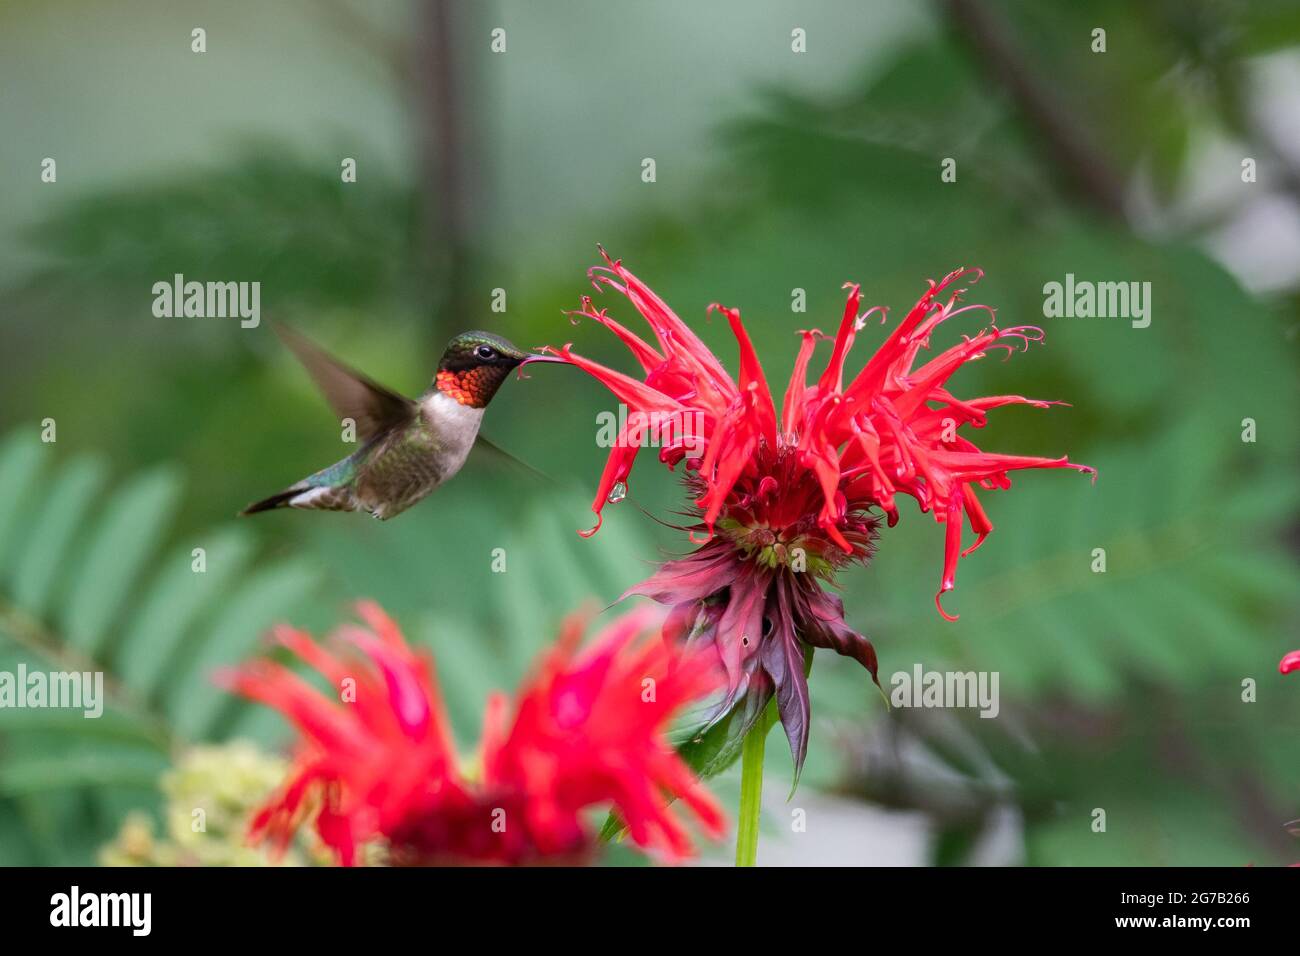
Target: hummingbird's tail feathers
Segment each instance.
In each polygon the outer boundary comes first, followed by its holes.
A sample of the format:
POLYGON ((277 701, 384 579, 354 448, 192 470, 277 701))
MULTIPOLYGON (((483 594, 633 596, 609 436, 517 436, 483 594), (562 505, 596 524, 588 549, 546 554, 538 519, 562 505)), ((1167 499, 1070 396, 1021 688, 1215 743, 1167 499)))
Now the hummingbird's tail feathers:
POLYGON ((356 504, 349 490, 345 488, 314 485, 302 482, 269 497, 252 504, 240 512, 241 516, 287 507, 300 509, 346 511, 356 510, 356 504))
POLYGON ((240 517, 285 507, 290 507, 292 499, 306 490, 303 486, 295 486, 251 504, 239 512, 240 517))

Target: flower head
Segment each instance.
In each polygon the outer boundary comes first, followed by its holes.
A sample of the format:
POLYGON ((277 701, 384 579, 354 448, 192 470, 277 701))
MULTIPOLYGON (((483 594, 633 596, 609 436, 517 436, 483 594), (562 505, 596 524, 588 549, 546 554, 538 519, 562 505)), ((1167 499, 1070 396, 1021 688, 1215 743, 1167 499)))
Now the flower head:
POLYGON ((806 374, 818 342, 829 337, 814 329, 802 332, 793 372, 779 411, 737 309, 709 306, 725 317, 739 345, 739 376, 734 380, 691 329, 637 277, 608 255, 590 274, 596 289, 612 288, 628 298, 655 334, 651 345, 584 298, 576 314, 603 324, 627 346, 642 369, 640 380, 597 363, 564 347, 553 352, 596 377, 629 407, 628 423, 609 454, 592 507, 598 521, 608 499, 620 496, 648 430, 653 427, 661 461, 673 468, 682 461, 700 520, 690 537, 704 546, 632 590, 676 607, 671 619, 685 635, 715 644, 729 685, 713 716, 716 720, 748 689, 775 694, 798 764, 806 746, 808 707, 801 643, 853 656, 875 675, 876 658, 869 642, 844 624, 841 603, 821 587, 839 566, 869 558, 880 512, 892 527, 899 518, 897 495, 908 495, 946 527, 944 557, 936 604, 946 619, 941 597, 954 587, 958 561, 978 548, 992 529, 977 492, 1010 487, 1011 471, 1034 468, 1094 469, 1057 459, 983 452, 958 430, 984 427, 990 410, 1015 403, 1044 408, 1055 403, 1011 395, 959 400, 946 385, 960 367, 995 350, 1015 351, 1042 340, 1041 330, 1027 326, 998 328, 985 306, 961 306, 959 281, 979 277, 977 270, 956 270, 930 287, 860 370, 846 381, 846 363, 855 339, 878 308, 860 312, 860 288, 852 283, 826 366, 811 384, 806 374), (982 309, 989 313, 989 325, 918 365, 939 325, 962 314, 982 309), (963 523, 968 523, 976 539, 963 550, 963 523))
POLYGON ((708 690, 707 666, 657 639, 640 640, 651 620, 636 612, 612 624, 586 651, 577 651, 584 627, 579 617, 568 618, 556 645, 545 654, 534 676, 520 688, 513 707, 503 695, 493 695, 486 710, 478 771, 469 774, 457 760, 431 661, 407 646, 395 624, 374 603, 362 602, 357 611, 370 628, 346 627, 338 635, 346 649, 338 654, 325 649, 303 632, 282 626, 274 637, 345 694, 327 696, 281 665, 259 660, 223 677, 230 689, 281 711, 301 733, 300 754, 288 782, 253 819, 249 836, 285 845, 314 809, 317 832, 345 865, 352 865, 361 844, 382 838, 398 863, 476 862, 518 864, 582 859, 593 845, 581 815, 587 808, 603 805, 618 811, 636 845, 675 860, 691 853, 691 841, 664 797, 679 797, 711 835, 722 832, 720 809, 662 737, 666 724, 687 701, 708 690))

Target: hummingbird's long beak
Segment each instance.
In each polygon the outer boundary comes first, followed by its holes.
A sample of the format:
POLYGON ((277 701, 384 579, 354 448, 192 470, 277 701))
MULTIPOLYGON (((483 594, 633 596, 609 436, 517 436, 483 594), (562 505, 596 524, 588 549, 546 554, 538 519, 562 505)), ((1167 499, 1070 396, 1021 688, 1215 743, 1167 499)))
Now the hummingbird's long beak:
POLYGON ((529 354, 520 364, 521 367, 531 364, 538 363, 547 363, 570 364, 567 360, 561 357, 557 356, 541 354, 529 354))

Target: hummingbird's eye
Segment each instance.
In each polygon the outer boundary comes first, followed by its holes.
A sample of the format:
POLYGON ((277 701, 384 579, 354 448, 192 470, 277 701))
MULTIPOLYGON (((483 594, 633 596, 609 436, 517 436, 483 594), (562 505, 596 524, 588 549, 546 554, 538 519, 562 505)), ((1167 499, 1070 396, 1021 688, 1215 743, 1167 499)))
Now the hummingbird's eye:
POLYGON ((491 347, 486 345, 481 345, 475 348, 475 356, 479 359, 486 361, 490 361, 498 357, 498 353, 491 347))

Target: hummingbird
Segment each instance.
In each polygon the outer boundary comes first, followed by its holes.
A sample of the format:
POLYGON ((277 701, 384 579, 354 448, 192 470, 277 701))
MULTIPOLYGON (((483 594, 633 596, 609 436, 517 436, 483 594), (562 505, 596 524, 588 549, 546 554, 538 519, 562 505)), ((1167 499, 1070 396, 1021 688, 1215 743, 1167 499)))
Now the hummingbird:
POLYGON ((339 418, 354 421, 359 448, 353 454, 242 510, 242 516, 280 508, 365 512, 381 520, 392 518, 425 497, 460 470, 476 441, 494 448, 478 434, 485 410, 510 371, 530 362, 559 362, 558 358, 524 352, 502 337, 484 331, 466 331, 448 342, 428 391, 413 401, 343 364, 300 333, 277 324, 276 331, 312 377, 339 418))

